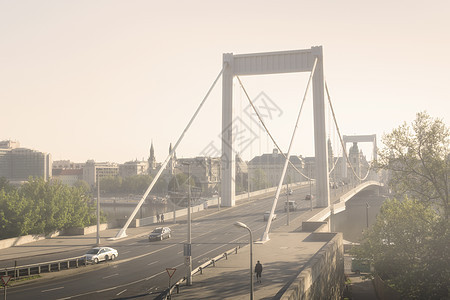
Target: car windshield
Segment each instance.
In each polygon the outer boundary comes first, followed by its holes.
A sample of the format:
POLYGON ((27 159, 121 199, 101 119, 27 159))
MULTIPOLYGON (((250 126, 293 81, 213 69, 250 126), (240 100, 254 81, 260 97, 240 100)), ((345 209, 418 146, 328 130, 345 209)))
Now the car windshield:
POLYGON ((85 254, 97 254, 99 251, 99 249, 95 249, 95 248, 90 250, 85 254))
POLYGON ((162 232, 162 228, 158 228, 154 229, 152 233, 161 233, 162 232))

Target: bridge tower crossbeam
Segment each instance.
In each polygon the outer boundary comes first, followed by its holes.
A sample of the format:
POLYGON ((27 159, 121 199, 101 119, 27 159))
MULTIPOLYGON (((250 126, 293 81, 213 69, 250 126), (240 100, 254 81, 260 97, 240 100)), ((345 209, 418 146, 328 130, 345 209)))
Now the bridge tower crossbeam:
POLYGON ((222 92, 222 178, 221 194, 223 206, 235 206, 235 164, 234 135, 236 130, 233 125, 233 87, 232 83, 234 76, 238 76, 303 72, 311 72, 316 58, 317 62, 313 78, 313 104, 316 171, 316 191, 317 207, 328 207, 330 203, 328 168, 327 158, 328 150, 326 139, 324 90, 323 63, 323 54, 322 47, 318 46, 310 49, 289 51, 234 55, 230 53, 223 54, 223 60, 224 66, 222 92))

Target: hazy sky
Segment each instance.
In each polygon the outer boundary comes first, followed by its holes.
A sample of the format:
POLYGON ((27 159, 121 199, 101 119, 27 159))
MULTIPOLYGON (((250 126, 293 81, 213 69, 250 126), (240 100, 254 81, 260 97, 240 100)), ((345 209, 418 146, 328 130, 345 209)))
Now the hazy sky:
MULTIPOLYGON (((343 134, 377 134, 379 138, 405 121, 411 123, 417 112, 425 110, 434 117, 442 118, 448 124, 450 117, 450 2, 446 0, 436 1, 220 1, 74 1, 11 1, 0 0, 0 140, 9 139, 20 141, 21 146, 51 153, 53 160, 68 159, 79 163, 90 159, 122 163, 129 160, 147 158, 152 139, 158 161, 164 161, 170 143, 176 141, 221 68, 223 53, 250 53, 302 49, 322 44, 324 53, 324 73, 329 86, 340 129, 343 134)), ((246 77, 242 79, 252 99, 263 91, 278 107, 278 111, 265 119, 273 134, 286 151, 309 74, 294 74, 246 77)), ((221 115, 221 80, 177 152, 179 158, 201 155, 209 145, 220 149, 221 115)), ((234 95, 235 115, 257 136, 252 144, 237 150, 246 158, 270 151, 274 146, 245 112, 248 104, 236 82, 234 95)), ((312 116, 311 96, 302 115, 294 152, 306 156, 313 155, 312 116)), ((333 125, 328 125, 329 135, 336 146, 337 140, 333 125)))

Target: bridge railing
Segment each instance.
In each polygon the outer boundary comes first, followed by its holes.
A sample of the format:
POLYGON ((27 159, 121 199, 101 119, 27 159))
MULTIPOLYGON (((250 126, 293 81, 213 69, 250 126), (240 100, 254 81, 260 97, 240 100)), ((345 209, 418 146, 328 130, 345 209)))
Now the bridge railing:
POLYGON ((7 268, 3 270, 0 270, 0 274, 7 276, 11 276, 13 280, 19 279, 23 277, 28 277, 34 275, 38 275, 42 273, 52 272, 74 268, 77 268, 81 266, 86 266, 87 262, 84 256, 80 256, 76 257, 68 258, 65 259, 27 265, 19 266, 12 268, 7 268))
MULTIPOLYGON (((240 244, 239 246, 233 248, 209 260, 208 260, 201 265, 194 269, 191 273, 192 276, 199 273, 202 274, 205 268, 212 266, 215 267, 215 263, 223 259, 228 259, 228 256, 233 254, 237 254, 239 249, 241 248, 240 244)), ((185 276, 175 283, 168 288, 155 299, 162 300, 171 299, 171 295, 174 293, 174 289, 178 294, 180 291, 180 285, 186 281, 186 280, 185 276)))

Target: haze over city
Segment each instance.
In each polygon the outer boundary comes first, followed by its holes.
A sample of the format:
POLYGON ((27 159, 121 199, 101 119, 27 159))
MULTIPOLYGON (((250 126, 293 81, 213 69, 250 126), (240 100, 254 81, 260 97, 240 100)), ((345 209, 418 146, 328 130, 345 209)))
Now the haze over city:
MULTIPOLYGON (((152 139, 158 161, 165 160, 170 142, 175 143, 221 68, 223 52, 238 54, 303 49, 321 44, 324 52, 324 72, 342 134, 377 134, 378 138, 404 122, 411 123, 417 112, 426 110, 431 116, 444 119, 445 124, 450 118, 449 90, 450 48, 450 4, 446 1, 435 1, 432 6, 419 1, 379 1, 373 4, 354 1, 327 2, 323 1, 308 2, 230 1, 226 2, 196 1, 169 3, 150 1, 0 1, 0 27, 2 34, 0 41, 0 95, 2 106, 0 140, 9 139, 19 141, 23 147, 51 153, 53 160, 68 159, 78 162, 89 160, 122 162, 134 159, 147 159, 152 139)), ((295 120, 306 85, 308 74, 287 74, 241 78, 252 100, 262 91, 279 107, 278 113, 267 119, 269 127, 282 149, 287 149, 295 120)), ((211 142, 220 149, 221 115, 221 82, 220 80, 198 118, 177 151, 179 157, 198 156, 211 142)), ((306 156, 314 155, 311 90, 303 113, 293 152, 306 156)), ((270 151, 274 146, 256 126, 252 129, 260 136, 251 146, 240 150, 245 159, 270 151)), ((235 115, 245 121, 248 102, 235 80, 235 115)))

